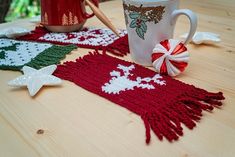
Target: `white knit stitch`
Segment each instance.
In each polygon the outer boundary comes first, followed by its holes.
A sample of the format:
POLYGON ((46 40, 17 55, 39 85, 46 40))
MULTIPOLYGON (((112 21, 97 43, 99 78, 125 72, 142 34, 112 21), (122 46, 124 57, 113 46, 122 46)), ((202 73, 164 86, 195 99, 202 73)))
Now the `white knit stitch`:
POLYGON ((18 43, 18 45, 16 47, 16 51, 12 51, 10 50, 4 51, 5 53, 5 59, 0 59, 0 65, 13 66, 20 66, 25 64, 31 61, 31 59, 36 57, 39 54, 53 45, 49 44, 43 44, 30 42, 18 41, 7 39, 0 39, 0 51, 1 53, 1 48, 11 46, 16 43, 18 43))
MULTIPOLYGON (((86 45, 99 46, 106 46, 114 42, 118 38, 111 30, 103 28, 104 29, 88 28, 88 31, 82 31, 69 33, 69 34, 73 36, 72 38, 68 38, 68 33, 51 33, 47 33, 43 36, 39 38, 39 40, 54 41, 65 43, 78 44, 86 45), (81 37, 85 39, 86 40, 81 40, 81 37), (96 31, 98 31, 101 33, 96 33, 96 31)), ((128 33, 124 30, 119 30, 120 36, 123 36, 128 33)))
POLYGON ((110 74, 110 76, 112 76, 111 80, 107 83, 105 83, 102 87, 102 91, 109 94, 118 94, 122 91, 130 90, 134 90, 135 87, 145 89, 150 89, 148 90, 155 89, 154 83, 163 86, 161 85, 166 85, 165 81, 160 80, 158 80, 163 78, 158 74, 154 75, 152 78, 148 77, 145 78, 137 77, 136 80, 130 80, 129 77, 130 76, 134 75, 129 72, 135 68, 135 66, 133 65, 129 66, 129 67, 122 65, 119 64, 117 68, 118 69, 119 69, 125 74, 121 76, 121 74, 119 71, 113 70, 110 74))

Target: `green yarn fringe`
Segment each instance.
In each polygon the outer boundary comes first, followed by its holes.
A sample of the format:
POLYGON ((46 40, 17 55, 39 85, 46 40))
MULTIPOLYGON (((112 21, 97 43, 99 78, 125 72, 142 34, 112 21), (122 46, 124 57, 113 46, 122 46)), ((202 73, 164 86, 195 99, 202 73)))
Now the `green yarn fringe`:
POLYGON ((21 66, 16 66, 0 65, 0 69, 5 70, 9 70, 18 71, 22 69, 22 67, 26 65, 36 69, 40 69, 47 66, 54 64, 60 64, 60 61, 65 58, 66 54, 68 54, 73 50, 77 48, 78 47, 74 45, 62 46, 53 45, 53 46, 45 50, 38 55, 29 62, 21 66))
POLYGON ((26 65, 36 69, 40 69, 40 68, 54 64, 59 64, 61 60, 65 58, 66 54, 70 53, 73 50, 77 48, 75 45, 63 46, 57 46, 55 45, 48 49, 47 49, 31 60, 29 63, 25 64, 26 65))

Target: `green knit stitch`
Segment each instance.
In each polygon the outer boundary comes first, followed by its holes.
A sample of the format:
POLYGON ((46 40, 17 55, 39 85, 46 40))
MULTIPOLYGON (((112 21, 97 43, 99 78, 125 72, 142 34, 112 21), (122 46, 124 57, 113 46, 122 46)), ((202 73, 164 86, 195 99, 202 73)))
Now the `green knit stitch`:
POLYGON ((47 66, 54 64, 59 64, 61 60, 65 58, 66 54, 70 53, 73 50, 77 48, 75 45, 61 46, 53 45, 53 46, 45 50, 34 58, 29 62, 21 66, 14 66, 0 65, 0 69, 7 70, 11 70, 18 71, 22 69, 22 67, 26 65, 36 69, 39 69, 44 67, 47 66))
POLYGON ((0 55, 0 59, 5 59, 5 51, 16 51, 17 49, 17 45, 19 45, 19 43, 15 43, 15 44, 10 45, 12 46, 1 47, 0 55))
POLYGON ((65 58, 66 54, 70 53, 71 51, 77 48, 75 45, 63 46, 57 46, 55 45, 50 48, 47 49, 31 60, 29 63, 25 64, 26 65, 32 67, 36 69, 40 69, 40 68, 54 64, 59 64, 61 60, 65 58))
POLYGON ((20 45, 20 43, 15 43, 10 46, 2 47, 1 46, 1 50, 6 51, 16 51, 17 49, 17 45, 20 45))
POLYGON ((5 52, 4 51, 0 51, 0 59, 5 59, 5 52))

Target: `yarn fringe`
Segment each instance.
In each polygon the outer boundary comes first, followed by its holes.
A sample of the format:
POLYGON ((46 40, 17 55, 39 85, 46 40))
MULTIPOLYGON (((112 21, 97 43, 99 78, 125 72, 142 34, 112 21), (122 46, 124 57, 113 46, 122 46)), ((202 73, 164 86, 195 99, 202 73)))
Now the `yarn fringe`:
POLYGON ((65 58, 66 54, 68 54, 73 50, 77 48, 75 45, 61 46, 53 45, 53 46, 45 50, 34 58, 29 62, 23 65, 19 66, 1 65, 0 64, 0 69, 5 70, 9 70, 18 71, 22 69, 22 67, 26 65, 36 69, 39 69, 44 67, 47 66, 54 64, 59 64, 61 60, 65 58))
POLYGON ((212 111, 214 107, 218 107, 222 105, 221 99, 222 100, 225 98, 221 92, 217 93, 212 93, 205 91, 201 89, 193 89, 195 90, 185 92, 183 97, 182 95, 177 99, 172 102, 173 103, 168 104, 160 109, 152 109, 146 112, 141 116, 144 122, 146 130, 146 143, 148 144, 150 141, 150 127, 152 130, 159 139, 159 140, 163 140, 164 136, 169 142, 173 141, 178 140, 179 137, 183 135, 183 129, 181 125, 184 124, 187 128, 192 129, 196 126, 196 122, 200 120, 202 116, 202 111, 212 111))
MULTIPOLYGON (((93 49, 98 50, 103 50, 108 52, 113 55, 122 57, 130 53, 129 51, 128 36, 127 35, 120 37, 111 44, 104 46, 99 45, 95 46, 87 44, 74 44, 81 48, 93 49)), ((24 36, 22 36, 16 39, 30 41, 33 41, 51 43, 61 45, 68 45, 72 43, 68 43, 56 41, 50 41, 42 39, 39 38, 43 36, 47 33, 51 33, 43 27, 38 26, 40 27, 36 27, 31 33, 24 36)), ((86 29, 85 27, 84 29, 86 29)))
MULTIPOLYGON (((170 84, 174 84, 174 86, 165 87, 165 89, 161 88, 156 91, 137 89, 130 91, 125 91, 125 93, 117 95, 113 94, 108 94, 101 91, 101 86, 104 82, 101 80, 108 80, 106 73, 110 67, 116 64, 129 65, 131 63, 106 55, 104 51, 101 55, 98 51, 94 52, 89 54, 76 60, 76 62, 66 62, 62 65, 59 65, 54 75, 62 79, 68 80, 73 82, 87 90, 97 94, 139 115, 143 121, 146 129, 146 143, 149 144, 151 137, 150 130, 152 130, 159 140, 163 140, 164 137, 171 142, 176 140, 183 135, 183 131, 182 124, 184 124, 187 128, 192 129, 195 127, 197 122, 201 119, 203 111, 211 112, 215 107, 217 108, 222 105, 221 100, 225 99, 222 92, 212 93, 202 89, 194 87, 193 85, 189 85, 177 80, 175 80, 167 76, 162 77, 170 84), (141 97, 136 96, 141 94, 141 97)), ((136 69, 138 68, 140 73, 146 73, 147 75, 156 73, 135 63, 136 69)))
POLYGON ((130 53, 129 48, 128 39, 128 35, 124 35, 126 36, 121 37, 111 44, 107 46, 106 50, 111 53, 117 56, 124 56, 130 53))

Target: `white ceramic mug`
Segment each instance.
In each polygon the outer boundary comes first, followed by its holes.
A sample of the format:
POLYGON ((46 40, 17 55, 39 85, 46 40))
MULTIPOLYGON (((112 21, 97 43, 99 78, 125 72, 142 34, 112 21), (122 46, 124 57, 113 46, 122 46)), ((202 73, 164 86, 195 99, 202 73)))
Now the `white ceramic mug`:
POLYGON ((197 24, 197 18, 195 14, 191 10, 185 9, 179 9, 179 0, 123 0, 124 13, 126 22, 129 43, 131 55, 132 59, 136 62, 143 65, 148 66, 152 65, 151 58, 152 51, 155 45, 161 41, 167 39, 172 39, 173 37, 174 29, 177 17, 180 15, 185 15, 189 18, 190 22, 190 29, 189 34, 184 43, 186 44, 190 41, 194 34, 196 30, 197 24))

